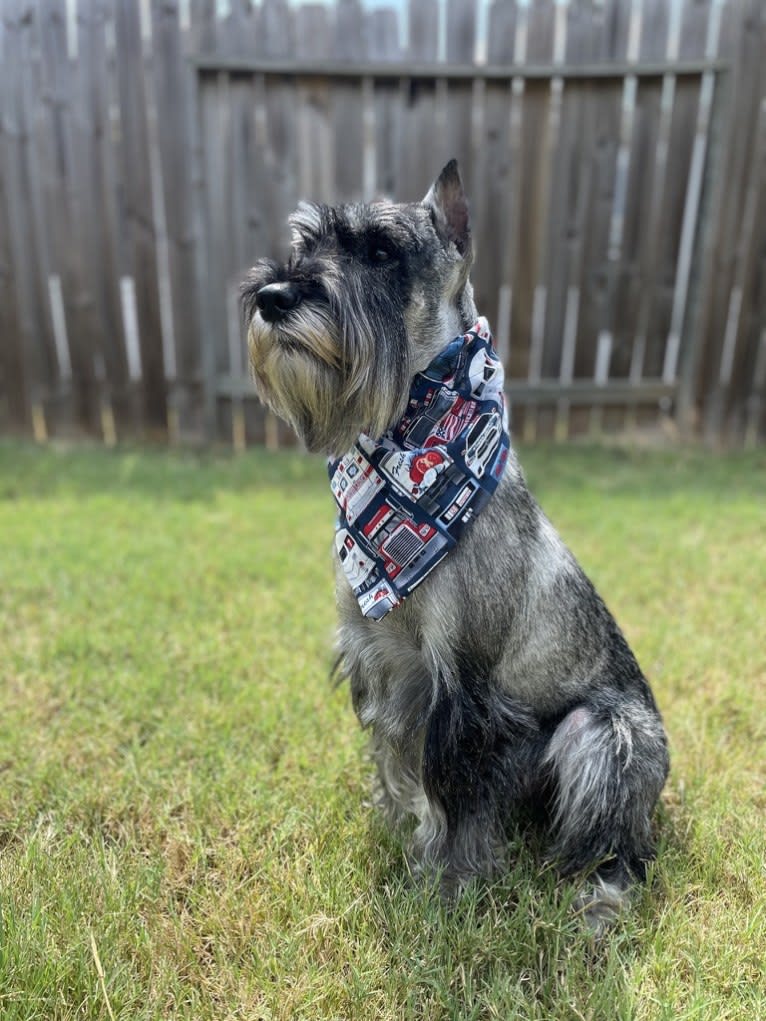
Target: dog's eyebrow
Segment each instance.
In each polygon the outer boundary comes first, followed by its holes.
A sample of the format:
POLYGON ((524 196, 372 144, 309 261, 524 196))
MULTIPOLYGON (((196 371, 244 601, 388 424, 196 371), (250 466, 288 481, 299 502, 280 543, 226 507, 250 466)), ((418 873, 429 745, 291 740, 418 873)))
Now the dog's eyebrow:
POLYGON ((384 217, 373 217, 362 232, 361 236, 380 240, 399 247, 409 247, 415 243, 418 237, 417 232, 409 222, 395 215, 391 215, 384 217))
POLYGON ((294 243, 304 240, 315 240, 324 232, 326 219, 325 210, 321 205, 304 201, 301 201, 296 209, 288 218, 288 223, 292 233, 294 243))
POLYGON ((362 241, 375 242, 387 242, 393 244, 401 243, 403 237, 401 233, 394 230, 388 225, 382 225, 377 223, 373 223, 365 230, 360 232, 358 236, 362 241))

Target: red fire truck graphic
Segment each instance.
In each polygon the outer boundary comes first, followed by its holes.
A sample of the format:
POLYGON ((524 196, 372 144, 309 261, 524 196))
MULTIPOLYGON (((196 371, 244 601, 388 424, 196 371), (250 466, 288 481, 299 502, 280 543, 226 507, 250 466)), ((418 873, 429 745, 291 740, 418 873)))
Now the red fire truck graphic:
POLYGON ((403 585, 414 574, 416 566, 424 556, 435 557, 447 544, 447 540, 432 526, 427 523, 417 524, 411 519, 403 517, 388 504, 384 504, 364 527, 363 533, 376 549, 383 562, 387 576, 392 579, 396 578, 399 585, 403 585))

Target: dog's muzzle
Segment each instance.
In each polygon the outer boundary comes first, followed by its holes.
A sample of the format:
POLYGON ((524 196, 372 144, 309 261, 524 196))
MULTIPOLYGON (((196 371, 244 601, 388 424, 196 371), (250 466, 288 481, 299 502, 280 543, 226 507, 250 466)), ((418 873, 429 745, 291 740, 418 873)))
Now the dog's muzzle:
POLYGON ((258 290, 255 297, 255 303, 264 321, 271 323, 277 322, 301 303, 302 297, 300 290, 296 285, 288 282, 277 282, 266 285, 258 290))

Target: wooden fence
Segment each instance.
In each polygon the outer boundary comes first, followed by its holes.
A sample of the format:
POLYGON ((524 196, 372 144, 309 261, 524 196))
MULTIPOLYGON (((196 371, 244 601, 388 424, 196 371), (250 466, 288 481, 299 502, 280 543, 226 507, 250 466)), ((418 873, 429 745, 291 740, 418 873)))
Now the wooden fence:
POLYGON ((755 444, 766 436, 766 7, 761 0, 412 0, 407 6, 367 8, 355 0, 296 6, 277 0, 0 0, 0 431, 29 431, 39 438, 90 431, 108 442, 138 435, 282 445, 293 439, 253 398, 237 301, 237 283, 254 258, 286 252, 285 217, 301 196, 332 202, 385 195, 419 199, 447 158, 458 156, 471 197, 477 256, 474 278, 479 308, 490 319, 506 365, 515 432, 527 437, 662 426, 724 442, 755 444))

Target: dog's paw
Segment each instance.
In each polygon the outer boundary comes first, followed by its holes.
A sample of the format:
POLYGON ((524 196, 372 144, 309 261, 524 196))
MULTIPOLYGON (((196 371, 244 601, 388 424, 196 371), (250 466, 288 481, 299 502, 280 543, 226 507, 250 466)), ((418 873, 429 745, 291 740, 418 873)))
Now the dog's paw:
POLYGON ((624 884, 606 880, 597 876, 586 884, 577 895, 574 902, 574 907, 585 928, 597 939, 606 935, 613 927, 629 904, 631 895, 630 888, 624 884))

